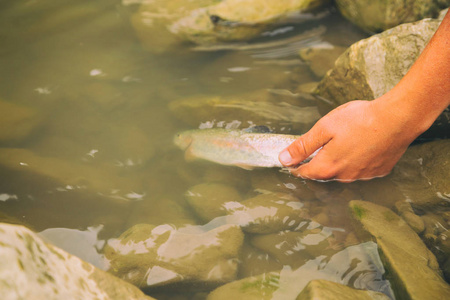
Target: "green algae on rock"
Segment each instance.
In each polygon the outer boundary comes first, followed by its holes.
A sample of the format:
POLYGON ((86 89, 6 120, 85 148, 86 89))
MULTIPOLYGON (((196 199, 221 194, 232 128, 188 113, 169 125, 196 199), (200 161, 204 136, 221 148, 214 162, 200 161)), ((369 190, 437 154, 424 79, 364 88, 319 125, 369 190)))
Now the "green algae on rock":
POLYGON ((119 238, 109 240, 104 250, 105 257, 110 261, 110 272, 119 277, 142 288, 147 288, 167 285, 175 283, 185 283, 207 285, 216 285, 225 283, 236 279, 238 260, 238 254, 243 242, 243 233, 238 226, 228 224, 208 230, 208 227, 193 226, 177 229, 169 225, 156 226, 145 224, 138 224, 123 233, 119 238))
POLYGON ((138 288, 103 271, 58 248, 46 243, 37 235, 25 227, 7 224, 0 224, 0 289, 2 293, 2 299, 132 299, 151 300, 152 298, 143 294, 138 288))
POLYGON ((336 5, 343 16, 364 30, 371 32, 378 32, 383 31, 404 23, 408 23, 420 20, 426 18, 432 18, 437 17, 441 9, 450 6, 450 1, 446 0, 409 0, 395 1, 373 0, 337 0, 336 5))
POLYGON ((368 290, 360 290, 349 287, 341 284, 326 280, 314 280, 308 283, 308 284, 298 296, 295 300, 352 300, 356 299, 361 300, 387 300, 392 299, 386 295, 382 293, 368 290))
POLYGON ((369 202, 357 200, 353 200, 349 204, 352 211, 364 211, 364 214, 354 217, 358 222, 363 225, 363 229, 369 233, 376 241, 379 247, 384 264, 393 283, 393 288, 396 295, 401 298, 422 300, 429 299, 444 299, 450 297, 450 287, 442 278, 436 258, 427 248, 416 233, 407 225, 405 221, 389 209, 369 202))

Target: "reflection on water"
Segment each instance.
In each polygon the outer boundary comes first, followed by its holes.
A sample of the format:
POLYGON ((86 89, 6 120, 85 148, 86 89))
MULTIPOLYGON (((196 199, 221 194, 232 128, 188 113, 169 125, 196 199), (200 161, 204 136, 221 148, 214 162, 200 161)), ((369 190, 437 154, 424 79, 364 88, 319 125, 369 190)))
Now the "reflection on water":
MULTIPOLYGON (((245 107, 244 113, 259 115, 244 100, 260 101, 269 108, 271 116, 278 114, 273 105, 283 101, 283 107, 310 107, 314 101, 297 87, 320 80, 296 54, 300 48, 313 45, 346 47, 365 36, 334 13, 327 11, 316 18, 264 33, 263 38, 252 44, 238 43, 208 47, 184 44, 172 53, 153 54, 143 48, 129 22, 137 1, 31 1, 21 0, 0 3, 0 75, 0 111, 0 127, 0 221, 24 224, 62 248, 100 267, 107 268, 97 250, 124 256, 131 250, 136 254, 154 252, 157 258, 150 257, 133 276, 147 287, 188 278, 193 282, 206 281, 213 284, 199 289, 208 291, 223 283, 269 272, 278 272, 277 290, 273 293, 274 299, 293 299, 310 279, 328 279, 354 287, 375 290, 391 295, 374 243, 360 243, 350 225, 347 204, 351 199, 365 199, 390 207, 404 197, 389 179, 349 184, 309 182, 295 178, 276 169, 249 171, 202 162, 188 163, 172 142, 175 133, 185 129, 223 125, 235 121, 232 126, 247 127, 253 120, 234 120, 227 111, 209 108, 206 100, 201 107, 189 107, 196 100, 214 97, 239 100, 232 107, 245 107), (217 245, 221 232, 234 227, 233 243, 239 244, 232 254, 201 252, 217 245), (140 238, 142 243, 121 244, 119 236, 137 224, 149 235, 140 238), (202 258, 212 263, 195 275, 179 268, 180 261, 192 266, 199 265, 202 258), (193 190, 205 200, 192 199, 193 190), (109 240, 106 251, 98 242, 109 240)), ((282 118, 269 121, 272 129, 300 134, 308 128, 295 126, 282 118)), ((178 290, 157 292, 156 296, 166 299, 185 292, 182 287, 178 290)))

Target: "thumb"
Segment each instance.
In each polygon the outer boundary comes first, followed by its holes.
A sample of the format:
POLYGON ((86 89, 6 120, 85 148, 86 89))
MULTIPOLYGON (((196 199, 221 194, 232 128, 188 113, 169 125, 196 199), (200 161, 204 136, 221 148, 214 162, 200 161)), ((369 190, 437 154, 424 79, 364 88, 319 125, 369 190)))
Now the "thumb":
POLYGON ((290 145, 279 153, 279 160, 281 164, 288 167, 295 166, 299 164, 305 160, 317 150, 327 143, 331 138, 324 134, 325 133, 316 126, 315 126, 309 131, 301 136, 290 145))

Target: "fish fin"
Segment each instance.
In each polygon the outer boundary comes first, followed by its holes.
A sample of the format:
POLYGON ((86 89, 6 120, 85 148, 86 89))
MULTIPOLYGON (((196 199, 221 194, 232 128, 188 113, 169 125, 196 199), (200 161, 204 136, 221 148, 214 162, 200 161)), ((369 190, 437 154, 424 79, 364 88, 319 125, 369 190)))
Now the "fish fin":
POLYGON ((264 125, 260 125, 256 126, 252 126, 248 128, 242 130, 248 133, 268 133, 272 132, 269 127, 268 127, 264 125))
POLYGON ((185 151, 185 155, 184 156, 186 161, 192 161, 197 159, 197 158, 194 154, 192 150, 192 147, 188 147, 185 151))

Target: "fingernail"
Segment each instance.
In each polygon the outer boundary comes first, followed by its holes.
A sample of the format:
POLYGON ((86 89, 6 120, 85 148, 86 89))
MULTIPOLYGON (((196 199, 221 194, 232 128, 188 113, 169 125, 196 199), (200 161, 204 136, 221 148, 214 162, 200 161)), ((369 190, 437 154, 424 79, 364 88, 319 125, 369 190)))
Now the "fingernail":
POLYGON ((292 159, 292 158, 288 150, 284 150, 280 153, 279 158, 280 162, 284 165, 287 165, 291 163, 292 159))

